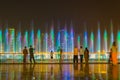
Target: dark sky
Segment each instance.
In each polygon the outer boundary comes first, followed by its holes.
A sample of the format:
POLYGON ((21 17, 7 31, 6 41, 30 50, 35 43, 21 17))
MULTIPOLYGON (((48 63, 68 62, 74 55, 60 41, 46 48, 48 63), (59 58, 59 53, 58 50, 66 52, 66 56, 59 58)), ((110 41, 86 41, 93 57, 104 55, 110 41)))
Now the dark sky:
POLYGON ((29 28, 31 20, 33 20, 35 25, 35 28, 39 28, 38 27, 43 30, 45 25, 46 24, 50 24, 52 21, 53 20, 56 25, 58 20, 59 21, 62 27, 66 21, 67 25, 68 24, 72 21, 74 25, 74 30, 75 28, 76 32, 82 31, 84 28, 84 24, 86 24, 87 28, 94 29, 98 28, 97 27, 97 22, 99 21, 102 29, 109 26, 110 22, 111 18, 112 19, 114 27, 117 28, 119 27, 120 19, 120 1, 114 0, 76 0, 78 1, 72 0, 65 0, 61 1, 55 0, 41 0, 37 1, 33 0, 31 1, 23 0, 25 1, 19 0, 12 1, 10 0, 8 1, 0 2, 0 19, 2 24, 5 24, 6 21, 8 21, 8 24, 11 26, 17 27, 18 23, 21 22, 22 29, 26 29, 29 28))

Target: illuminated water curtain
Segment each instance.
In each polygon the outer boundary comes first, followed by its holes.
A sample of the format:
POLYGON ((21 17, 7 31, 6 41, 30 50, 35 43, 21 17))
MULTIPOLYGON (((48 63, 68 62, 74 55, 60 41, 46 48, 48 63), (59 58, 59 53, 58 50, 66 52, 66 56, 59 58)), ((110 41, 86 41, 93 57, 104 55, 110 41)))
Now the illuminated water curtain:
POLYGON ((97 45, 97 50, 96 51, 100 52, 101 50, 101 37, 100 28, 100 24, 98 22, 98 26, 97 39, 97 43, 96 47, 97 45))
POLYGON ((120 31, 118 31, 117 36, 117 40, 118 48, 118 52, 120 52, 120 31))
POLYGON ((107 40, 108 42, 107 37, 107 31, 105 29, 104 34, 104 49, 107 53, 107 40))
MULTIPOLYGON (((55 28, 52 26, 48 31, 41 33, 43 32, 39 29, 35 30, 33 28, 29 30, 26 30, 21 32, 20 30, 16 30, 13 28, 8 28, 8 27, 5 29, 0 29, 0 53, 21 53, 24 47, 27 46, 25 47, 29 48, 31 44, 35 49, 35 52, 41 54, 41 52, 49 53, 52 49, 55 52, 57 52, 60 47, 63 49, 63 52, 74 52, 74 45, 76 45, 79 49, 82 44, 84 48, 87 47, 91 53, 100 52, 103 50, 106 52, 109 51, 110 46, 111 48, 111 44, 114 40, 114 37, 112 29, 110 32, 110 35, 108 38, 108 33, 109 31, 106 29, 105 28, 102 32, 100 29, 100 25, 98 22, 98 29, 95 33, 94 31, 88 32, 90 30, 85 30, 84 33, 78 34, 80 35, 76 34, 75 33, 72 26, 69 30, 66 25, 64 28, 55 31, 55 28), (103 34, 100 33, 103 32, 103 34)), ((120 53, 120 30, 118 30, 116 37, 117 38, 116 41, 118 45, 118 50, 120 53)))
POLYGON ((90 45, 89 49, 90 47, 90 52, 92 52, 93 54, 94 50, 94 34, 95 33, 91 32, 90 37, 90 45))

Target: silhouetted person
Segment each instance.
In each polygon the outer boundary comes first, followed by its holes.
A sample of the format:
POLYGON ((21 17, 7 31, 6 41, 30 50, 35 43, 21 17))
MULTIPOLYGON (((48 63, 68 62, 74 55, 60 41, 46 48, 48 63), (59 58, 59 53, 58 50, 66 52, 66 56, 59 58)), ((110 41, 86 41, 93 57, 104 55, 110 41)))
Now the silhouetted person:
POLYGON ((52 50, 51 49, 50 55, 51 61, 52 63, 53 58, 53 54, 54 54, 52 50))
POLYGON ((112 51, 112 61, 113 65, 117 65, 118 61, 117 57, 118 55, 118 51, 117 47, 116 42, 113 42, 112 49, 111 47, 112 51))
POLYGON ((60 49, 60 62, 62 62, 62 55, 63 51, 61 47, 60 49))
POLYGON ((89 51, 86 47, 84 53, 85 63, 88 63, 89 57, 89 51))
POLYGON ((84 51, 82 45, 80 48, 80 60, 81 64, 83 61, 83 57, 84 51))
POLYGON ((34 51, 35 49, 30 45, 29 51, 30 53, 30 62, 31 64, 33 59, 34 63, 35 63, 34 55, 34 51))
POLYGON ((50 52, 51 59, 53 59, 53 51, 50 52))
POLYGON ((76 61, 78 64, 78 48, 76 46, 74 49, 74 55, 73 60, 74 64, 76 61))
POLYGON ((112 61, 112 49, 110 49, 109 56, 108 64, 109 63, 112 61))
POLYGON ((28 51, 26 45, 25 48, 23 50, 23 63, 26 63, 26 59, 28 54, 28 51))

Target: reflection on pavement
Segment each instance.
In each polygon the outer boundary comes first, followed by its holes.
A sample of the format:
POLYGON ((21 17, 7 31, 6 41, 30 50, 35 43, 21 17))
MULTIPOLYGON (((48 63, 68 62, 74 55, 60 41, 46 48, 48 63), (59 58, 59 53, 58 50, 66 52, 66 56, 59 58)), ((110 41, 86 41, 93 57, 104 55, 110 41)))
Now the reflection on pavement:
POLYGON ((1 64, 0 69, 0 80, 58 80, 56 79, 61 80, 76 80, 80 79, 85 80, 118 80, 120 78, 119 74, 120 74, 119 66, 120 66, 119 64, 115 66, 111 64, 1 64))

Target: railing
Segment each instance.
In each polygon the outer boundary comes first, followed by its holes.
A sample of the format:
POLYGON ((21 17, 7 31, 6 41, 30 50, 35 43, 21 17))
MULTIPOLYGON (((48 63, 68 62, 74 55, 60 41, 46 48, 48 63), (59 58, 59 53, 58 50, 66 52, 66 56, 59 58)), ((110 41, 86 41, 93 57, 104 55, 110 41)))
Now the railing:
MULTIPOLYGON (((0 53, 0 63, 22 63, 23 61, 23 54, 21 53, 0 53)), ((101 53, 97 54, 99 53, 90 53, 89 55, 89 59, 92 60, 108 60, 109 58, 109 54, 108 53, 104 54, 99 54, 101 53)), ((50 53, 42 52, 38 53, 35 53, 34 55, 35 59, 39 62, 39 61, 50 60, 50 53)), ((62 60, 72 60, 73 58, 73 53, 71 52, 64 52, 62 55, 62 60)), ((60 58, 60 54, 56 52, 54 52, 53 57, 54 60, 59 60, 60 58)), ((28 62, 29 60, 29 56, 30 56, 28 53, 27 60, 28 62)), ((118 59, 120 59, 120 54, 118 54, 118 59)), ((80 57, 81 56, 78 56, 78 60, 80 57)))

